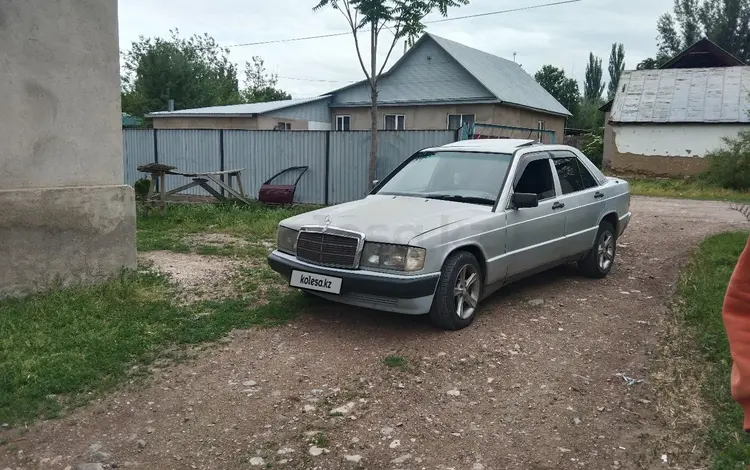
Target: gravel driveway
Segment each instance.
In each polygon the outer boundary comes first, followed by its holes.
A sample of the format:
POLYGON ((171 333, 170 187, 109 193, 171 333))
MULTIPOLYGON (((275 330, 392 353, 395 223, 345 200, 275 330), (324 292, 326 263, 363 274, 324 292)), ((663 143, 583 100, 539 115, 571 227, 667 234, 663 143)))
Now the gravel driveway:
POLYGON ((672 292, 679 266, 698 242, 711 233, 749 227, 744 217, 724 203, 633 197, 633 220, 618 244, 618 260, 609 277, 600 281, 584 279, 567 266, 501 290, 487 301, 472 327, 456 332, 437 331, 422 319, 322 304, 288 326, 265 330, 236 331, 228 340, 198 353, 195 360, 158 370, 146 386, 128 386, 60 420, 44 422, 32 427, 22 440, 0 448, 0 468, 73 468, 82 463, 91 463, 87 468, 128 467, 150 469, 188 468, 393 469, 471 469, 666 468, 660 457, 669 450, 647 445, 664 430, 649 375, 650 355, 656 350, 666 304, 672 292), (382 360, 391 354, 406 358, 405 367, 387 367, 382 360))

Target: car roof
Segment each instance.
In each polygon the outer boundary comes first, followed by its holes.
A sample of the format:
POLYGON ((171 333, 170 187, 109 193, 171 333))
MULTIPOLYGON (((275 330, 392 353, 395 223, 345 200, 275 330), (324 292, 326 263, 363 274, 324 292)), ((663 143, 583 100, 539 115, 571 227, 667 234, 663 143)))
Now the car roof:
POLYGON ((566 146, 543 144, 538 143, 536 140, 530 139, 471 139, 469 140, 463 140, 436 147, 427 148, 426 151, 457 150, 476 152, 501 153, 512 153, 520 148, 527 147, 541 150, 542 149, 567 148, 566 146))

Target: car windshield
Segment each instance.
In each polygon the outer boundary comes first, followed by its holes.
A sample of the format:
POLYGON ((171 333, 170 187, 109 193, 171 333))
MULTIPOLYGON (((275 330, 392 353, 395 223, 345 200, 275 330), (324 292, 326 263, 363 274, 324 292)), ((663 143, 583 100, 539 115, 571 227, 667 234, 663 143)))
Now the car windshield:
POLYGON ((423 152, 413 158, 378 189, 377 194, 390 195, 412 196, 481 204, 493 205, 500 191, 512 160, 511 154, 447 151, 423 152))

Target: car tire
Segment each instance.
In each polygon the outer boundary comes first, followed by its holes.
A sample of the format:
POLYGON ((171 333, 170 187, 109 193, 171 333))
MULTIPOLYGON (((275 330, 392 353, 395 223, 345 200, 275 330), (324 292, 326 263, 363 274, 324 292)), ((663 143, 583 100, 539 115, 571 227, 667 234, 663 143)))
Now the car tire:
POLYGON ((482 296, 484 280, 481 268, 475 256, 465 251, 459 251, 450 255, 444 263, 429 315, 432 322, 437 327, 450 330, 458 330, 469 326, 474 319, 482 296), (457 289, 463 289, 463 294, 456 295, 457 289), (459 310, 459 301, 461 305, 459 310))
POLYGON ((603 220, 600 224, 593 246, 584 259, 578 262, 578 266, 580 271, 584 276, 592 278, 605 278, 614 264, 617 242, 617 238, 615 229, 611 223, 603 220))

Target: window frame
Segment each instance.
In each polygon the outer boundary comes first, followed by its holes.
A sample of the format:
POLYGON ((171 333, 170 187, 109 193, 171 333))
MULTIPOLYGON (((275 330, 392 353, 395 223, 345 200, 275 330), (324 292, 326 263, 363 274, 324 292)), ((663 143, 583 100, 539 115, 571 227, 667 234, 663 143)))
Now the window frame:
POLYGON ((602 185, 597 178, 591 173, 587 167, 575 153, 568 150, 559 149, 561 150, 551 150, 550 153, 552 157, 553 165, 555 160, 570 159, 574 159, 579 170, 579 176, 582 189, 566 193, 563 190, 560 176, 555 165, 555 174, 560 184, 560 190, 561 196, 566 196, 578 193, 600 187, 602 185), (595 184, 594 186, 586 187, 583 176, 583 171, 587 172, 595 184))
POLYGON ((336 130, 337 131, 350 131, 351 129, 351 115, 345 114, 338 114, 335 116, 336 130), (345 119, 348 120, 349 125, 349 129, 344 129, 344 125, 345 119), (342 124, 341 128, 339 128, 339 121, 340 119, 342 124))
POLYGON ((555 196, 541 200, 546 203, 556 199, 562 196, 562 191, 559 184, 559 180, 556 169, 554 166, 552 154, 547 150, 541 151, 534 151, 523 154, 520 156, 511 184, 506 205, 505 210, 512 210, 512 196, 519 181, 529 163, 539 160, 546 160, 550 168, 553 181, 553 188, 555 192, 555 196))
POLYGON ((464 124, 464 116, 472 116, 472 122, 476 123, 476 113, 448 113, 446 119, 446 130, 456 130, 461 128, 464 124), (450 120, 451 116, 460 116, 460 123, 459 127, 455 129, 451 129, 450 124, 450 120))
POLYGON ((291 122, 283 121, 279 121, 277 124, 277 130, 281 130, 284 131, 288 130, 292 130, 292 124, 291 122))
POLYGON ((397 131, 402 130, 406 130, 405 114, 383 114, 383 130, 393 130, 397 131), (387 129, 387 117, 394 117, 395 129, 387 129), (402 124, 402 128, 399 128, 398 123, 399 118, 401 118, 402 124))

